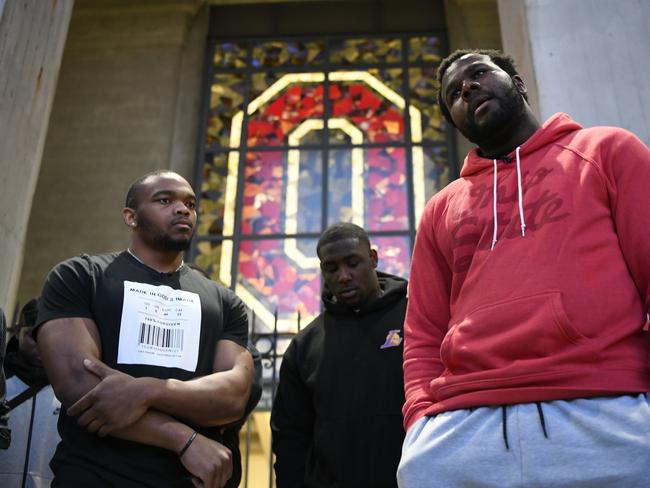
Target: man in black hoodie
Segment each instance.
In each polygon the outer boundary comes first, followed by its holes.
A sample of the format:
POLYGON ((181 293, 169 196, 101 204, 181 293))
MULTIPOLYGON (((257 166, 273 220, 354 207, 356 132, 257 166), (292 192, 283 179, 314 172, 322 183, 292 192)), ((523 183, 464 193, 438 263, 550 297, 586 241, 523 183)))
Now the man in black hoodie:
POLYGON ((407 280, 376 271, 378 259, 376 250, 372 249, 366 232, 354 224, 340 223, 329 227, 322 235, 316 247, 325 287, 322 297, 326 310, 293 339, 285 354, 280 371, 280 379, 271 417, 277 484, 278 488, 301 487, 397 487, 396 474, 404 434, 401 411, 404 400, 402 369, 403 324, 407 300, 407 280))

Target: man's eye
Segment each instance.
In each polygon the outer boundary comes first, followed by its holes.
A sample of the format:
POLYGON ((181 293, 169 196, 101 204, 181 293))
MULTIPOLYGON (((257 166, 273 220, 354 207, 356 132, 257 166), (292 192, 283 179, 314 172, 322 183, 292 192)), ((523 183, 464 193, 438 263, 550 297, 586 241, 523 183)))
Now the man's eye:
POLYGON ((451 92, 449 96, 450 100, 455 100, 460 96, 461 92, 460 90, 455 90, 451 92))
POLYGON ((159 198, 157 201, 162 204, 168 204, 170 203, 170 199, 168 198, 159 198))
POLYGON ((474 78, 477 78, 485 74, 486 70, 482 69, 478 69, 480 70, 475 71, 473 75, 474 78))
POLYGON ((196 203, 195 201, 191 201, 186 203, 186 207, 190 209, 196 209, 196 203))

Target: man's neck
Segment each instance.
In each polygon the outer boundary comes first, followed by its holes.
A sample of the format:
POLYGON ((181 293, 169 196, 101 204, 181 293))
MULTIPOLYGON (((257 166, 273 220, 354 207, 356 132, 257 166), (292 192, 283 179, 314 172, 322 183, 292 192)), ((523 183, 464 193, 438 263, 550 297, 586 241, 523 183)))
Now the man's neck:
POLYGON ((377 300, 383 295, 384 291, 378 286, 374 293, 370 295, 361 308, 364 308, 375 302, 377 300))
POLYGON ((128 249, 129 253, 133 255, 141 263, 161 273, 166 273, 178 271, 183 264, 183 253, 180 251, 161 251, 152 249, 138 242, 132 241, 128 249))
POLYGON ((482 157, 492 159, 498 159, 509 154, 528 140, 542 125, 530 111, 527 111, 521 119, 513 126, 504 127, 501 133, 495 134, 485 141, 478 144, 479 148, 479 153, 482 157))

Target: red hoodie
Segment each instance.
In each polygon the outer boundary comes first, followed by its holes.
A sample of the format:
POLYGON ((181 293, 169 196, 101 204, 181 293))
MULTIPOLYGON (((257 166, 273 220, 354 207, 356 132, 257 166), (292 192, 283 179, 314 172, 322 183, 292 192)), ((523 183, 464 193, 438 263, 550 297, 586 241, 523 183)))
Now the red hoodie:
POLYGON ((521 185, 518 180, 516 151, 497 162, 496 208, 494 208, 494 160, 481 158, 475 149, 467 155, 460 177, 432 198, 423 212, 417 235, 411 266, 408 307, 405 322, 404 364, 406 401, 403 411, 407 430, 421 416, 462 408, 650 391, 650 335, 643 330, 649 303, 650 267, 650 206, 646 199, 650 188, 650 150, 637 137, 622 129, 607 127, 584 129, 565 114, 556 114, 519 148, 521 185), (492 245, 496 213, 497 243, 492 245))

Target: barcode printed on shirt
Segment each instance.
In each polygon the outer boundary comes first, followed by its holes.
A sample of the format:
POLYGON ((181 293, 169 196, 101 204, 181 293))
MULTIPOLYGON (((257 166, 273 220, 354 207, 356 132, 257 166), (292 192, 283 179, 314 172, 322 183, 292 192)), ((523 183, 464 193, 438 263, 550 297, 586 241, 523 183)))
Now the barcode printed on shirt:
POLYGON ((177 349, 183 349, 183 329, 173 329, 161 327, 155 325, 144 323, 140 323, 139 343, 162 348, 177 349))

